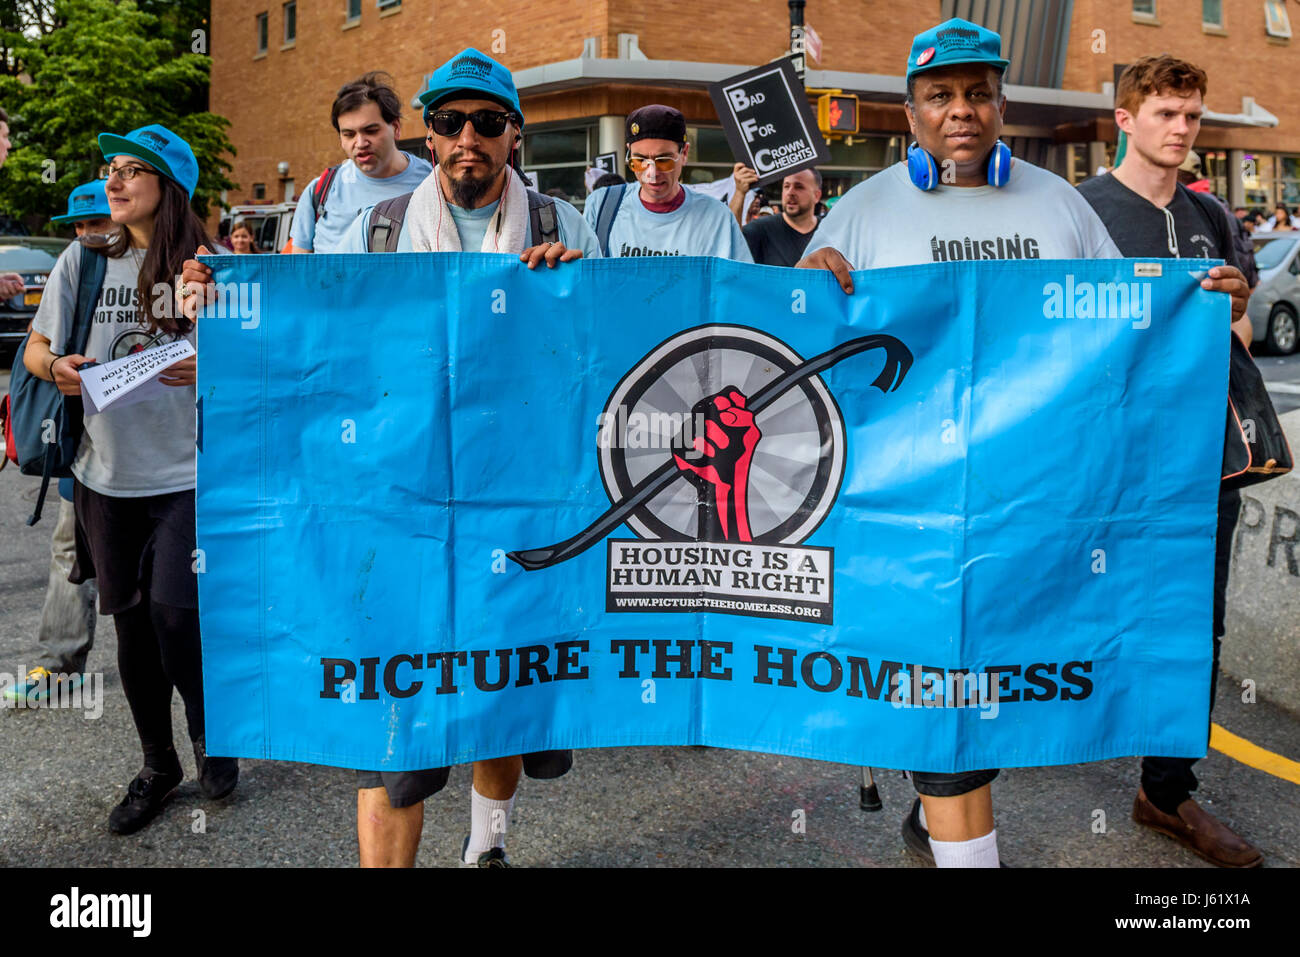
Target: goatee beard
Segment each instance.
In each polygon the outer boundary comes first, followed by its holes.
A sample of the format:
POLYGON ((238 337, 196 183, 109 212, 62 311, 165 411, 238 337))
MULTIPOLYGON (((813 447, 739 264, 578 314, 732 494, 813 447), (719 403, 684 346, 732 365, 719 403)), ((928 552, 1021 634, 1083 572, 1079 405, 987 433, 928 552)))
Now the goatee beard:
POLYGON ((494 170, 482 179, 474 178, 468 175, 458 178, 453 177, 451 170, 444 166, 444 171, 451 184, 452 202, 460 208, 469 209, 477 208, 478 202, 489 190, 501 173, 501 169, 494 170))

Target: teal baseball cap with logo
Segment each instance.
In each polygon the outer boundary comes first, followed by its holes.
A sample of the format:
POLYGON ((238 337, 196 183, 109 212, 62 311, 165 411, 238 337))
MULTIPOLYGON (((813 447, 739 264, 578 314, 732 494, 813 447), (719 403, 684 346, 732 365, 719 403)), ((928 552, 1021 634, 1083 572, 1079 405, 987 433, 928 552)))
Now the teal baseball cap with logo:
POLYGON ((197 160, 189 144, 176 134, 161 125, 153 124, 132 131, 124 136, 102 132, 98 137, 99 146, 106 162, 120 155, 128 155, 145 161, 186 190, 191 199, 200 177, 197 160))
POLYGON ((473 48, 467 48, 454 56, 435 71, 430 78, 428 87, 418 97, 428 111, 449 98, 472 99, 485 98, 494 100, 523 117, 517 91, 510 71, 489 56, 473 48))
POLYGON ((966 64, 988 64, 1004 72, 1010 61, 1001 56, 1001 38, 999 34, 966 20, 953 18, 914 37, 908 60, 906 77, 909 81, 913 76, 938 68, 966 64))
POLYGON ((100 218, 110 218, 111 214, 105 190, 105 183, 99 179, 77 186, 68 196, 67 214, 51 217, 51 222, 67 223, 100 218))

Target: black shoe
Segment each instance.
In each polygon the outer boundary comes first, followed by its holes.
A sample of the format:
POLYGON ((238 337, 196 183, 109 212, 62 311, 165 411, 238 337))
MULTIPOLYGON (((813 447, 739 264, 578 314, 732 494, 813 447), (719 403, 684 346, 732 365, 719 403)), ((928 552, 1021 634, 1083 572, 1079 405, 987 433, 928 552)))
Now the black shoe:
POLYGON ((905 845, 912 853, 931 866, 935 864, 932 848, 929 843, 929 833, 920 823, 920 816, 921 803, 919 797, 915 800, 909 812, 903 823, 901 831, 905 845))
POLYGON ((166 800, 184 778, 178 761, 175 768, 161 771, 145 767, 128 786, 126 797, 109 814, 109 829, 115 833, 124 835, 134 833, 145 826, 157 816, 166 800))
POLYGON ((459 860, 462 867, 497 868, 508 868, 512 866, 503 848, 495 847, 479 855, 475 864, 465 863, 465 855, 471 835, 466 835, 463 842, 459 860))
POLYGON ((208 757, 205 748, 205 736, 200 736, 193 744, 200 788, 205 796, 212 799, 220 799, 231 793, 238 784, 238 760, 233 758, 208 757))
MULTIPOLYGON (((906 847, 923 861, 931 866, 935 866, 933 851, 929 842, 929 831, 920 824, 920 813, 921 805, 920 798, 917 797, 903 823, 901 831, 906 847)), ((1010 866, 1000 859, 999 868, 1006 868, 1010 866)))

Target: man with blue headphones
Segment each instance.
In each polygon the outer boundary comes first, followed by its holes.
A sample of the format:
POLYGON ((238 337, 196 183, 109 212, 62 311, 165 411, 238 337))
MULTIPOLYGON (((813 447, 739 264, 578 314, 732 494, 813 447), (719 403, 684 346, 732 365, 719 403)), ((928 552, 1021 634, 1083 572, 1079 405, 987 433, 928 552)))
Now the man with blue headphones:
MULTIPOLYGON (((1074 188, 1054 174, 1015 158, 999 139, 1006 105, 1001 82, 1008 61, 1001 57, 1000 35, 972 23, 956 18, 915 36, 908 62, 906 112, 915 141, 906 160, 853 187, 833 207, 814 236, 799 267, 831 269, 847 294, 853 291, 850 270, 972 259, 1060 258, 1116 258, 1121 255, 1098 216, 1074 188)), ((997 769, 953 773, 911 772, 912 782, 920 795, 902 826, 907 848, 939 867, 998 867, 999 863, 990 786, 997 769)))
POLYGON ((1120 256, 1101 221, 1084 199, 1063 179, 1012 155, 999 138, 1006 106, 1002 77, 1009 62, 1000 55, 1000 35, 968 21, 953 19, 915 36, 908 61, 906 113, 914 139, 906 160, 853 187, 834 205, 808 246, 802 265, 832 269, 848 293, 852 287, 849 270, 970 259, 1065 258, 1100 258, 1120 256))

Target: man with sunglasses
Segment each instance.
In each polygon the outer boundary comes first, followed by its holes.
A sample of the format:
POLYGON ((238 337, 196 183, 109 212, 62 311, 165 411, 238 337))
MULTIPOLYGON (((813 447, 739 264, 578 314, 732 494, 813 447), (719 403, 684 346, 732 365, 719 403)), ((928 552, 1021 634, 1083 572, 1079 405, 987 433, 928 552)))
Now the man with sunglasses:
POLYGON ((510 71, 471 47, 457 55, 437 70, 419 101, 425 106, 426 143, 438 166, 412 193, 366 209, 352 224, 338 247, 339 252, 392 251, 468 251, 517 253, 532 268, 544 260, 548 265, 601 255, 596 240, 580 213, 566 201, 532 192, 517 171, 516 154, 522 142, 523 115, 510 71))
POLYGON ((668 106, 648 105, 633 112, 626 118, 627 164, 637 176, 637 182, 598 190, 589 197, 584 214, 599 240, 603 254, 610 257, 679 255, 712 256, 753 263, 752 255, 737 222, 727 206, 707 196, 684 188, 679 181, 689 152, 684 114, 668 106))
MULTIPOLYGON (((502 65, 474 49, 463 50, 437 70, 420 100, 424 104, 428 146, 438 166, 411 195, 380 204, 356 218, 340 245, 339 252, 394 251, 476 251, 518 254, 532 269, 544 260, 549 268, 586 256, 600 256, 593 234, 577 210, 565 202, 529 191, 511 162, 521 141, 523 115, 512 76, 502 65), (555 239, 543 239, 538 233, 554 234, 555 239), (381 222, 384 242, 377 241, 381 222)), ((358 836, 362 866, 413 866, 423 826, 423 801, 446 785, 447 767, 410 772, 358 771, 358 836)), ((462 866, 508 867, 504 849, 506 832, 521 772, 533 778, 555 778, 567 772, 572 763, 572 751, 558 750, 474 762, 471 802, 471 831, 460 850, 462 866)))

